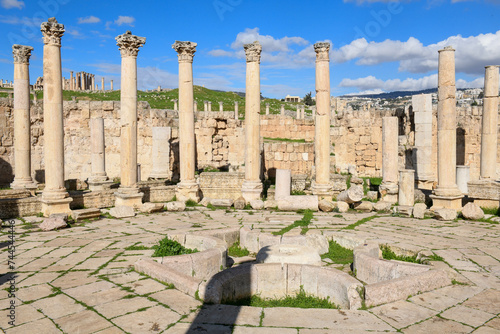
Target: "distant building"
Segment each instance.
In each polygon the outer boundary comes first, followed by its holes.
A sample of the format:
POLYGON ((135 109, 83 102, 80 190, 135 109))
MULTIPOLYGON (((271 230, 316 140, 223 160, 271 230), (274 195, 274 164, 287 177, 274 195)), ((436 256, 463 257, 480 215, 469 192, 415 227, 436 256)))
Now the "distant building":
POLYGON ((287 95, 285 98, 285 102, 301 102, 301 98, 298 96, 293 96, 287 95))

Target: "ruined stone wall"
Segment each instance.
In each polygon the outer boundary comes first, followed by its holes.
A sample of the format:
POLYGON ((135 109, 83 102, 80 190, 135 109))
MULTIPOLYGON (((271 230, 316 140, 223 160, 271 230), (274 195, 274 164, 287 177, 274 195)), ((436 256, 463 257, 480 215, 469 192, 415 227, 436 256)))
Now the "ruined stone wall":
MULTIPOLYGON (((331 123, 331 172, 347 172, 349 165, 355 166, 360 176, 380 176, 382 164, 381 139, 382 116, 397 116, 399 120, 399 168, 413 168, 414 123, 411 108, 394 110, 365 110, 344 112, 333 115, 331 123)), ((120 101, 64 101, 65 152, 65 179, 86 180, 90 175, 90 135, 89 122, 91 117, 103 117, 105 126, 106 160, 106 171, 111 179, 119 177, 120 163, 120 101)), ((292 175, 305 175, 309 178, 313 176, 314 156, 314 120, 297 120, 289 116, 261 115, 261 137, 297 139, 305 142, 263 141, 264 172, 271 175, 276 168, 292 169, 292 175)), ((209 167, 224 169, 235 172, 244 172, 245 151, 244 121, 234 119, 234 112, 198 112, 195 127, 198 169, 209 167)), ((141 165, 141 179, 146 181, 152 169, 152 126, 172 126, 170 167, 173 172, 173 180, 178 179, 178 116, 176 111, 153 109, 145 102, 138 102, 138 161, 141 165)), ((471 181, 479 178, 481 117, 482 107, 457 108, 457 164, 470 165, 471 181)), ((3 97, 0 101, 0 185, 7 186, 13 179, 14 170, 13 125, 13 101, 3 97)), ((43 132, 43 111, 40 103, 36 106, 31 105, 32 169, 34 178, 39 182, 44 182, 43 132)), ((437 110, 433 105, 433 145, 432 164, 437 176, 437 110)))

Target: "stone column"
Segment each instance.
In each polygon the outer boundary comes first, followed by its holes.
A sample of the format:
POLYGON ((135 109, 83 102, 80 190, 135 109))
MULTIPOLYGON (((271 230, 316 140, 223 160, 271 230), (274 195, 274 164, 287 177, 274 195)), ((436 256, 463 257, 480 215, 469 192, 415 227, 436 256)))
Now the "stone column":
POLYGON ((275 188, 275 200, 279 200, 287 197, 290 196, 291 192, 291 171, 288 169, 276 169, 275 188))
POLYGON ((379 188, 382 200, 387 202, 394 203, 398 202, 398 177, 399 179, 398 170, 398 117, 383 117, 382 122, 382 182, 379 188))
POLYGON ((178 53, 179 69, 179 141, 180 181, 177 186, 176 195, 178 200, 185 201, 190 199, 198 202, 200 198, 199 195, 199 186, 195 178, 196 154, 193 105, 194 96, 193 89, 193 73, 192 66, 194 54, 196 50, 197 43, 186 41, 176 41, 172 46, 174 50, 178 53))
POLYGON ((178 110, 178 100, 176 99, 174 99, 174 110, 178 110))
POLYGON ((301 117, 299 118, 304 119, 305 119, 305 107, 303 104, 301 107, 301 117))
POLYGON ((91 176, 88 181, 89 187, 90 190, 95 191, 109 189, 112 182, 107 176, 105 168, 105 138, 104 119, 100 117, 96 118, 91 118, 90 123, 90 134, 91 156, 91 176))
POLYGON ((82 72, 80 72, 80 79, 79 90, 84 90, 84 73, 82 72))
POLYGON ((43 62, 44 94, 43 106, 44 112, 44 150, 45 172, 45 187, 41 197, 42 209, 42 213, 46 217, 56 213, 71 213, 69 205, 72 200, 65 188, 64 179, 64 133, 63 110, 62 83, 61 52, 61 38, 65 30, 63 24, 58 23, 55 18, 49 18, 48 21, 41 24, 41 31, 43 35, 44 48, 43 49, 43 62))
POLYGON ((91 77, 91 89, 92 91, 96 90, 95 77, 93 74, 91 77))
POLYGON ((114 80, 110 80, 110 90, 113 91, 114 90, 113 81, 114 80))
POLYGON ((399 195, 398 202, 400 206, 414 206, 414 196, 415 174, 415 170, 404 169, 399 171, 399 195))
POLYGON ((456 168, 456 180, 457 186, 461 192, 462 194, 467 195, 468 193, 468 182, 470 178, 470 166, 461 165, 457 165, 456 168))
POLYGON ((204 101, 204 111, 207 112, 208 110, 208 101, 204 101))
POLYGON ((101 82, 101 89, 104 93, 105 89, 105 79, 106 78, 102 77, 101 82))
POLYGON ((195 114, 198 110, 196 109, 198 109, 197 106, 197 102, 196 99, 193 103, 193 110, 195 114))
POLYGON ((285 116, 285 107, 282 103, 280 111, 281 116, 285 116))
POLYGON ((463 196, 456 184, 456 107, 455 66, 455 51, 450 45, 439 51, 438 86, 438 124, 437 129, 438 151, 438 184, 431 197, 433 200, 433 208, 437 208, 441 207, 461 210, 461 200, 463 196))
POLYGON ((14 147, 15 169, 15 176, 14 180, 11 184, 11 189, 28 189, 33 193, 37 186, 31 176, 31 152, 30 129, 30 102, 29 79, 29 60, 33 46, 13 45, 14 67, 14 147))
POLYGON ((270 106, 269 103, 266 103, 266 115, 269 115, 270 110, 270 106))
POLYGON ((497 146, 498 142, 497 138, 498 126, 498 103, 499 81, 499 66, 486 66, 485 69, 484 90, 483 107, 482 123, 481 144, 480 169, 480 178, 485 179, 496 180, 497 154, 497 146))
POLYGON ((171 177, 170 166, 170 147, 171 131, 171 127, 152 127, 152 161, 153 165, 151 173, 149 177, 151 179, 168 179, 171 177))
POLYGON ((432 164, 432 94, 421 94, 412 96, 412 106, 414 114, 415 130, 415 147, 413 160, 416 162, 416 178, 418 188, 431 190, 435 179, 432 164))
POLYGON ((116 198, 115 205, 118 206, 122 205, 126 206, 135 207, 142 205, 142 201, 143 193, 139 192, 137 184, 137 57, 139 50, 145 43, 146 38, 133 35, 129 30, 124 34, 120 35, 115 38, 121 54, 121 108, 120 112, 121 138, 120 164, 121 182, 119 189, 115 194, 116 198))
POLYGON ((320 198, 332 198, 332 186, 330 183, 330 95, 330 81, 329 58, 330 43, 324 42, 314 44, 314 48, 316 53, 316 97, 317 111, 315 121, 315 166, 316 170, 315 177, 315 181, 312 186, 312 192, 320 198))
POLYGON ((300 119, 301 113, 301 106, 299 105, 297 105, 297 111, 296 118, 299 119, 300 119))
POLYGON ((235 112, 234 116, 237 121, 239 118, 239 106, 238 101, 235 101, 235 108, 234 112, 235 112))
POLYGON ((73 90, 74 90, 74 88, 73 84, 74 78, 73 71, 70 71, 70 88, 68 89, 73 90))
POLYGON ((212 110, 212 102, 210 101, 208 101, 208 111, 211 112, 212 110))
POLYGON ((245 111, 245 179, 242 185, 242 195, 247 202, 260 198, 263 187, 260 177, 261 167, 260 136, 260 60, 262 47, 258 41, 243 46, 246 54, 246 80, 245 111))
POLYGON ((219 102, 219 112, 223 112, 223 102, 219 102))

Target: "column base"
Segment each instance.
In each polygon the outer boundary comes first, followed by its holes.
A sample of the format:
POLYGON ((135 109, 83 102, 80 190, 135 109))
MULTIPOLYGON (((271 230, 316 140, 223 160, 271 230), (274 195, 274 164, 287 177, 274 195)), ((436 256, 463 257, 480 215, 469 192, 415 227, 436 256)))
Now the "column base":
POLYGON ((379 190, 379 192, 381 196, 381 200, 387 202, 394 204, 394 203, 398 202, 399 187, 397 183, 390 183, 386 182, 385 184, 384 182, 380 185, 379 190))
POLYGON ((115 195, 115 206, 126 206, 135 208, 139 208, 142 204, 142 199, 144 195, 138 188, 128 188, 120 187, 118 191, 114 193, 115 195))
POLYGON ((184 202, 188 200, 192 200, 198 203, 200 200, 199 185, 195 181, 189 182, 182 182, 181 180, 181 182, 177 184, 176 193, 176 197, 178 201, 180 201, 184 202))
POLYGON ((29 191, 33 195, 35 195, 35 192, 37 188, 37 184, 30 178, 29 180, 22 180, 14 179, 14 180, 10 185, 11 188, 17 190, 23 190, 25 189, 29 191))
POLYGON ((111 189, 111 186, 114 182, 110 180, 98 181, 100 180, 90 180, 90 178, 87 182, 89 186, 89 190, 94 191, 100 191, 107 190, 111 189))
POLYGON ((245 180, 242 185, 241 192, 242 192, 242 196, 245 200, 247 202, 254 200, 256 200, 261 199, 261 195, 263 190, 263 186, 261 181, 253 181, 245 180))
POLYGON ((431 210, 437 209, 439 208, 454 209, 458 211, 462 211, 462 201, 463 195, 455 196, 446 196, 430 195, 431 200, 432 198, 433 204, 431 210))
POLYGON ((318 196, 318 200, 326 199, 331 200, 333 196, 333 190, 331 185, 327 184, 319 184, 313 183, 313 184, 311 188, 312 190, 312 194, 318 196))
POLYGON ((72 212, 69 204, 74 200, 70 197, 60 199, 41 199, 40 201, 42 205, 42 213, 44 217, 48 217, 53 214, 58 214, 63 213, 71 215, 72 212))

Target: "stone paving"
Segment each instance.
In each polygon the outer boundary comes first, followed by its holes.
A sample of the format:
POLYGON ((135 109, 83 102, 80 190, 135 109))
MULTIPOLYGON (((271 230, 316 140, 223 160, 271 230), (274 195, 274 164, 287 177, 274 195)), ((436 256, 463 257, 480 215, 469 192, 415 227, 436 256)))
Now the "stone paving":
MULTIPOLYGON (((247 334, 253 333, 308 334, 383 332, 424 333, 500 333, 500 226, 486 222, 443 222, 431 219, 420 220, 382 215, 343 233, 357 237, 374 239, 398 245, 404 249, 430 249, 446 260, 435 264, 451 271, 457 284, 409 297, 404 300, 357 311, 320 309, 271 308, 241 307, 226 305, 203 305, 200 301, 133 270, 133 263, 148 251, 126 249, 134 244, 153 246, 166 232, 177 233, 246 225, 266 231, 278 230, 303 216, 295 213, 260 211, 209 210, 201 206, 186 212, 167 212, 126 219, 101 219, 55 232, 39 232, 36 227, 16 220, 15 262, 17 274, 14 280, 18 289, 15 299, 8 298, 7 287, 12 276, 7 264, 7 228, 3 228, 1 245, 4 256, 0 266, 2 290, 0 294, 0 333, 102 333, 224 333, 247 334), (15 327, 9 324, 9 305, 15 300, 15 327)), ((336 231, 372 214, 337 214, 315 213, 310 233, 336 231)))

